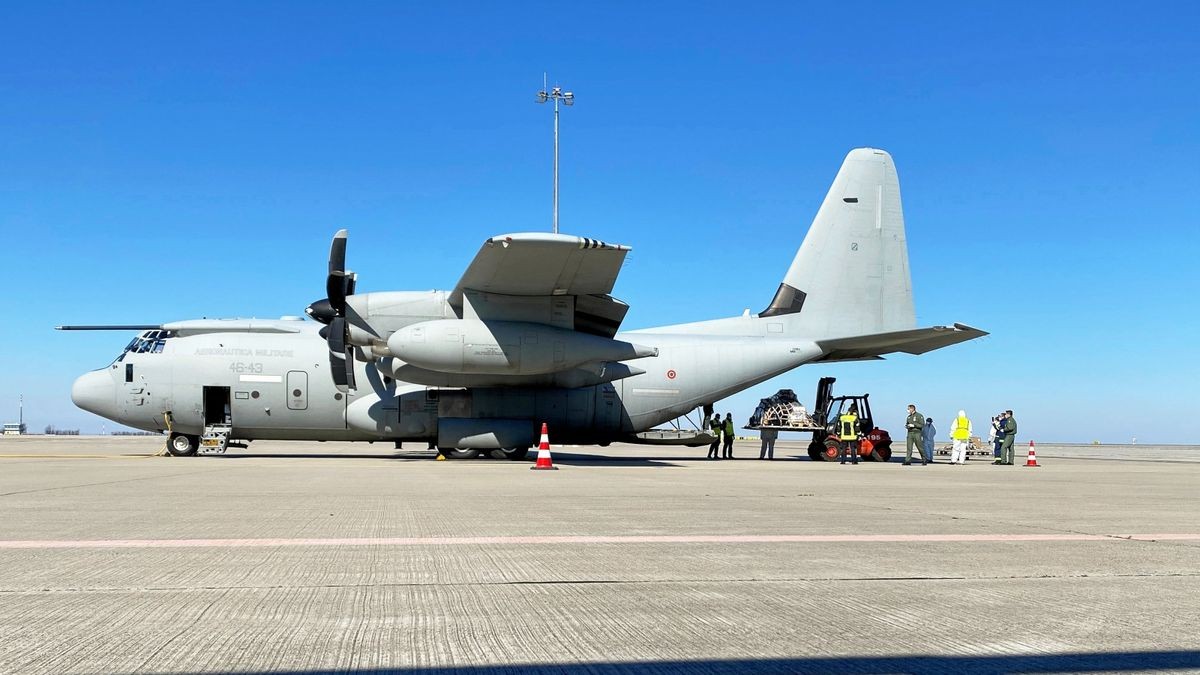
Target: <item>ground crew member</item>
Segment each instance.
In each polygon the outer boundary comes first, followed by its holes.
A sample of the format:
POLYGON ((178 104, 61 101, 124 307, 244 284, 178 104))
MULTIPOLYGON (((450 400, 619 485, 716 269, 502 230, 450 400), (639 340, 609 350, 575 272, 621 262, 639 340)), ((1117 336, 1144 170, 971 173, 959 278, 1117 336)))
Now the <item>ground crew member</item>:
POLYGON ((908 414, 905 425, 907 432, 906 455, 902 465, 906 466, 911 465, 914 449, 923 465, 929 464, 922 451, 922 431, 925 424, 925 417, 918 412, 914 404, 908 404, 908 414))
POLYGON ((1003 425, 1004 436, 1001 448, 1001 464, 1014 465, 1014 445, 1017 426, 1011 410, 1006 410, 1003 425))
POLYGON ((735 425, 731 413, 727 413, 723 427, 724 436, 723 447, 723 458, 728 459, 733 459, 733 443, 735 435, 735 425))
POLYGON ((994 464, 1001 464, 1001 449, 1003 437, 1003 429, 1004 413, 1002 412, 992 418, 988 441, 993 445, 994 464))
POLYGON ((721 434, 722 426, 720 417, 718 413, 714 413, 712 419, 707 421, 706 425, 715 438, 710 445, 707 459, 719 459, 718 452, 721 442, 721 434))
POLYGON ((759 459, 773 460, 773 453, 776 440, 778 437, 778 430, 772 429, 764 429, 760 431, 761 446, 759 459))
POLYGON ((848 453, 852 464, 857 464, 859 455, 859 442, 860 428, 856 409, 853 405, 847 412, 839 417, 838 430, 838 436, 840 449, 839 456, 841 464, 845 464, 848 453))
POLYGON ((936 430, 933 424, 933 418, 926 417, 925 424, 922 430, 922 438, 924 446, 925 455, 928 462, 934 463, 934 449, 936 430))
POLYGON ((959 410, 957 418, 953 422, 951 428, 951 435, 953 447, 950 464, 965 464, 967 449, 969 444, 969 440, 973 430, 971 422, 963 410, 959 410))

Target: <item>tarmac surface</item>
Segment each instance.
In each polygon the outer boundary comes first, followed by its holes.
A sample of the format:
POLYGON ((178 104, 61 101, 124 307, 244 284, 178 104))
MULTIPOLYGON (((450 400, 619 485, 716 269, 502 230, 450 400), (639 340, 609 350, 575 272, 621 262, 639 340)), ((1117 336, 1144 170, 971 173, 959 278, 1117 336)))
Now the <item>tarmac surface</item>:
MULTIPOLYGON (((819 673, 1200 672, 1200 446, 1037 446, 1041 468, 991 466, 988 460, 904 467, 898 463, 845 466, 795 459, 757 462, 757 443, 737 443, 738 462, 705 460, 705 450, 636 446, 556 449, 557 471, 529 471, 532 461, 478 460, 437 462, 420 446, 256 442, 241 454, 192 458, 152 457, 163 441, 153 437, 0 437, 0 673, 240 672, 565 673, 819 673)), ((803 456, 803 445, 779 442, 777 457, 803 456)))

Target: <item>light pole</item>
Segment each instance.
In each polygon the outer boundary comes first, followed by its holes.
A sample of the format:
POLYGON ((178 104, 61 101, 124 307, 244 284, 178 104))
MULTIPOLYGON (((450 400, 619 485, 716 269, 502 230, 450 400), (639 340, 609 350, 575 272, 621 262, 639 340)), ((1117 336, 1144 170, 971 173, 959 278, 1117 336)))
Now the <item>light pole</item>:
POLYGON ((545 74, 543 89, 537 93, 537 103, 545 103, 549 100, 554 100, 554 143, 553 166, 553 233, 558 234, 558 149, 559 105, 560 100, 567 106, 572 106, 574 101, 573 91, 563 92, 561 88, 557 86, 547 91, 545 74))

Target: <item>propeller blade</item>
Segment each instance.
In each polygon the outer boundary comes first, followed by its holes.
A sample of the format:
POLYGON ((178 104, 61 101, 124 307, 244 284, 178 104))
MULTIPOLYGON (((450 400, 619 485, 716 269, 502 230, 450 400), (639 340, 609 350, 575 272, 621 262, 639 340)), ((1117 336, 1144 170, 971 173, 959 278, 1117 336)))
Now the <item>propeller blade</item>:
POLYGON ((348 233, 343 228, 335 234, 331 244, 327 282, 327 298, 313 303, 306 309, 306 313, 315 320, 327 325, 320 333, 327 341, 332 379, 338 390, 343 393, 356 388, 354 347, 349 342, 349 327, 346 320, 346 298, 354 293, 357 275, 345 269, 346 248, 348 233))
POLYGON ((347 372, 345 353, 341 353, 329 351, 330 370, 332 379, 336 387, 340 392, 345 393, 348 391, 349 387, 346 376, 347 372))
POLYGON ((351 345, 346 345, 346 349, 343 362, 345 383, 348 389, 353 390, 357 390, 354 369, 355 362, 354 353, 354 347, 351 345))
POLYGON ((345 263, 347 240, 347 230, 341 229, 335 235, 331 244, 327 282, 327 297, 337 316, 345 316, 345 298, 348 293, 347 282, 347 273, 345 269, 345 263))
POLYGON ((347 338, 348 327, 344 317, 334 317, 329 326, 322 331, 327 331, 327 343, 329 347, 331 374, 336 387, 344 393, 349 389, 356 389, 354 373, 354 347, 348 343, 347 338))
POLYGON ((334 318, 329 326, 327 341, 330 351, 334 353, 344 353, 346 346, 346 320, 339 316, 334 318))

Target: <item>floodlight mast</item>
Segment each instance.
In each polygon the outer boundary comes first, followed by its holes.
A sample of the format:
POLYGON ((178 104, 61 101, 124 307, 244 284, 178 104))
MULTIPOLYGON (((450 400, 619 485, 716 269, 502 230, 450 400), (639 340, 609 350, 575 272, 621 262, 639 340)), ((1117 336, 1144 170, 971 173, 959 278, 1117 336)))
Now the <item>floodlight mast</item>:
POLYGON ((558 224, 558 187, 559 107, 559 101, 568 106, 573 105, 574 99, 573 91, 563 92, 560 87, 547 88, 546 83, 546 78, 544 73, 544 80, 543 89, 537 93, 537 103, 546 103, 549 99, 554 101, 554 140, 553 163, 553 231, 556 235, 559 231, 558 224))

